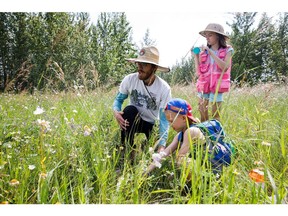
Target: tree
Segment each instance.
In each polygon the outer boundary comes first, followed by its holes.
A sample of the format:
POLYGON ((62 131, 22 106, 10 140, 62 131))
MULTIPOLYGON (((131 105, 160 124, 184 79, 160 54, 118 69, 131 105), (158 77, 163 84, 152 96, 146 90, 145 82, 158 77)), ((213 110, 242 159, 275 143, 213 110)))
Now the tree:
POLYGON ((140 50, 142 47, 147 46, 155 46, 157 45, 156 40, 151 39, 150 36, 150 30, 148 29, 147 28, 144 36, 141 42, 141 46, 140 49, 138 48, 140 50))
POLYGON ((251 82, 254 73, 253 71, 257 69, 262 64, 258 62, 262 60, 255 52, 255 48, 257 37, 257 31, 252 29, 255 20, 256 12, 246 12, 242 13, 235 13, 234 20, 232 24, 227 23, 232 28, 231 43, 235 51, 233 58, 232 71, 231 78, 238 83, 244 82, 248 81, 251 82))
POLYGON ((271 50, 272 56, 271 54, 269 65, 273 70, 275 78, 278 81, 287 81, 288 72, 287 74, 288 66, 288 17, 288 13, 286 12, 282 14, 280 12, 280 17, 278 21, 278 27, 275 31, 275 38, 272 45, 271 50))
POLYGON ((0 85, 2 91, 3 91, 5 87, 5 83, 7 82, 7 78, 9 71, 11 67, 10 54, 11 56, 9 45, 9 39, 10 41, 9 32, 9 25, 10 13, 0 13, 0 78, 1 76, 0 85))
POLYGON ((94 51, 93 57, 93 61, 99 74, 100 82, 105 85, 106 84, 114 86, 120 82, 125 74, 132 71, 134 67, 127 63, 126 58, 133 57, 135 56, 135 50, 131 35, 131 28, 127 19, 125 13, 101 13, 98 18, 96 26, 92 27, 92 47, 94 51))
POLYGON ((238 83, 246 82, 252 85, 259 83, 257 82, 279 81, 282 76, 287 77, 287 14, 285 19, 285 13, 283 18, 279 23, 279 29, 273 21, 272 17, 268 17, 267 13, 263 13, 256 28, 253 29, 256 13, 235 13, 234 22, 230 25, 232 28, 231 42, 235 50, 235 55, 233 56, 232 75, 232 79, 238 83))
POLYGON ((171 69, 172 70, 168 73, 167 73, 162 72, 158 74, 165 79, 170 85, 188 85, 192 83, 194 81, 195 77, 195 70, 194 61, 193 57, 191 57, 186 60, 183 57, 180 63, 177 62, 171 69))

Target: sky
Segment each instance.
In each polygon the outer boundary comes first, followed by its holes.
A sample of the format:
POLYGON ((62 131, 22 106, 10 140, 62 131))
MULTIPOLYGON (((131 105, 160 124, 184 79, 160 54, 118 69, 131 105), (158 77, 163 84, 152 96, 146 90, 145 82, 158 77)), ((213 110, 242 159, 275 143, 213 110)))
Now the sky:
POLYGON ((185 12, 184 13, 178 12, 166 12, 127 12, 127 19, 130 23, 132 27, 134 40, 139 46, 143 38, 147 29, 149 29, 150 37, 151 39, 156 41, 156 47, 158 48, 160 55, 160 63, 164 66, 170 66, 175 65, 176 61, 180 62, 182 58, 190 56, 190 50, 192 46, 200 46, 203 44, 207 44, 205 38, 200 35, 198 31, 204 30, 209 23, 214 22, 221 24, 224 28, 225 31, 229 31, 230 27, 226 25, 226 21, 232 20, 231 15, 221 12, 205 13, 197 12, 193 13, 185 12))
POLYGON ((81 1, 67 0, 27 0, 23 1, 19 0, 10 0, 0 7, 0 11, 28 11, 33 12, 44 11, 89 12, 92 20, 96 21, 100 12, 125 12, 129 23, 133 30, 132 37, 134 41, 139 47, 147 29, 149 29, 151 39, 156 41, 156 45, 160 54, 160 65, 170 67, 181 61, 182 58, 187 58, 191 55, 189 50, 194 46, 199 46, 206 43, 205 39, 199 35, 199 31, 204 30, 209 23, 218 23, 222 25, 226 33, 231 33, 231 29, 226 23, 232 23, 233 17, 230 12, 249 11, 256 11, 260 13, 264 11, 273 12, 285 11, 283 7, 284 0, 274 0, 270 2, 255 3, 250 0, 240 0, 236 1, 230 0, 207 0, 203 1, 181 0, 124 0, 79 0, 81 1))
MULTIPOLYGON (((224 28, 225 32, 231 32, 231 28, 225 23, 227 22, 232 23, 232 15, 225 12, 214 12, 210 13, 206 12, 194 12, 196 13, 187 12, 173 11, 169 12, 165 11, 155 12, 131 12, 125 12, 129 23, 132 28, 132 37, 134 42, 140 47, 146 32, 149 28, 150 38, 156 42, 155 46, 158 48, 160 59, 160 65, 172 67, 178 61, 179 63, 183 57, 187 58, 191 55, 190 50, 192 46, 200 46, 207 43, 204 37, 200 36, 199 31, 204 30, 209 23, 214 22, 221 24, 224 28)), ((94 13, 89 14, 93 20, 97 20, 98 14, 94 13)))

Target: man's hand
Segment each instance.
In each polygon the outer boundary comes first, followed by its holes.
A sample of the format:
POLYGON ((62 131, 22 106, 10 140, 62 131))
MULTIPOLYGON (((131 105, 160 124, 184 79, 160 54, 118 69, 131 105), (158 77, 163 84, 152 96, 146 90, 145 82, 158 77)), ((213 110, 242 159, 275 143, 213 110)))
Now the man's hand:
POLYGON ((129 126, 129 122, 125 119, 125 121, 122 116, 123 114, 123 112, 121 111, 114 110, 114 116, 116 119, 121 129, 122 130, 126 130, 126 127, 129 126))

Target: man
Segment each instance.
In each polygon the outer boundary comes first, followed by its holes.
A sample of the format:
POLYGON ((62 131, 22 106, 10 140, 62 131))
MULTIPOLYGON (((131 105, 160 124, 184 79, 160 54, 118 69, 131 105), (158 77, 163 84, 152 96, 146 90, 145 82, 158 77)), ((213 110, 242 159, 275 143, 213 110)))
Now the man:
MULTIPOLYGON (((159 131, 160 139, 158 143, 158 152, 159 152, 165 149, 167 137, 168 136, 169 124, 163 111, 167 103, 171 98, 171 90, 169 85, 162 79, 155 74, 156 70, 169 73, 170 69, 159 65, 159 53, 156 47, 152 46, 141 48, 137 58, 126 59, 129 61, 136 64, 139 71, 125 76, 120 85, 119 91, 113 104, 114 115, 121 129, 121 144, 125 149, 125 145, 127 142, 135 150, 134 141, 134 137, 135 133, 144 133, 147 139, 149 139, 156 120, 160 118, 159 131), (124 100, 128 98, 130 95, 130 104, 121 111, 124 100)), ((135 151, 132 150, 130 157, 133 162, 135 151)))

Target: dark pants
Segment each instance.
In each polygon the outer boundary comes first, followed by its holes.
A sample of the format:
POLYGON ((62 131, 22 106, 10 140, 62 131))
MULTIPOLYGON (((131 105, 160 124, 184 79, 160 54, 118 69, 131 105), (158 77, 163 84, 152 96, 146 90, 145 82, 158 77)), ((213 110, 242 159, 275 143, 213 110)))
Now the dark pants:
POLYGON ((135 133, 143 133, 145 134, 147 139, 149 139, 153 128, 153 124, 143 120, 140 116, 138 111, 136 107, 131 105, 129 105, 123 110, 124 114, 122 115, 123 119, 127 119, 128 123, 129 121, 129 126, 124 130, 121 131, 121 143, 123 144, 126 142, 128 142, 132 148, 134 145, 134 139, 135 133))
MULTIPOLYGON (((148 140, 149 140, 154 124, 145 121, 141 118, 137 109, 135 106, 129 105, 123 110, 124 114, 122 115, 123 119, 125 119, 129 122, 129 126, 125 128, 127 129, 125 130, 121 130, 121 145, 123 145, 124 149, 122 150, 125 150, 128 145, 133 149, 135 146, 134 141, 134 137, 136 133, 144 133, 147 139, 148 140)), ((129 153, 131 153, 130 157, 133 161, 134 159, 134 152, 133 150, 129 153)))

